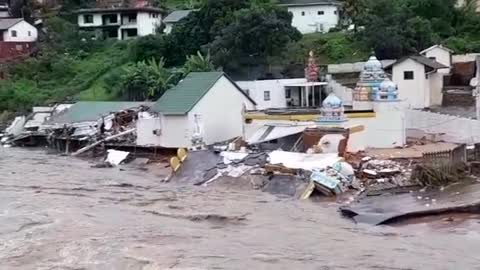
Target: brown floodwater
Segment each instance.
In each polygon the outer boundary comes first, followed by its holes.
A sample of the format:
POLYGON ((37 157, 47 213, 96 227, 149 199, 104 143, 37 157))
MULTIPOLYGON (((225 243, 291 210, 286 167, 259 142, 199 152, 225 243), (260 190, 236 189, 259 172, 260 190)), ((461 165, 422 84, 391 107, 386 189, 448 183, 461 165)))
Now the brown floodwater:
POLYGON ((341 217, 336 204, 296 200, 251 190, 228 186, 204 187, 161 183, 161 170, 139 170, 132 167, 93 169, 88 161, 47 154, 43 151, 4 147, 0 151, 0 269, 226 269, 423 269, 480 269, 480 226, 478 218, 464 218, 458 223, 447 217, 437 220, 427 219, 397 227, 359 225, 341 217), (438 222, 450 225, 438 226, 438 222))

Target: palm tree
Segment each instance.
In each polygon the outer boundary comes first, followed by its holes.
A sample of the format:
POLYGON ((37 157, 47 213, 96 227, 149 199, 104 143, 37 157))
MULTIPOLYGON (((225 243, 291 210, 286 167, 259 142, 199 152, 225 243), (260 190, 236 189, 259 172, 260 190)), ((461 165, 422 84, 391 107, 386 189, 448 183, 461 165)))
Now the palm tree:
POLYGON ((205 56, 200 53, 198 50, 196 55, 193 55, 187 56, 187 60, 184 65, 181 71, 182 75, 185 76, 189 73, 192 72, 204 72, 213 71, 215 70, 215 66, 213 64, 210 53, 209 51, 205 56))
POLYGON ((148 68, 149 83, 148 94, 150 97, 154 97, 161 96, 163 93, 174 85, 174 79, 175 75, 170 73, 165 67, 165 61, 163 57, 157 62, 154 58, 149 60, 147 64, 148 68))
POLYGON ((175 75, 169 72, 169 71, 165 66, 165 61, 162 57, 158 62, 153 58, 146 62, 144 61, 137 62, 136 64, 128 66, 124 68, 125 73, 122 77, 122 94, 130 100, 142 100, 154 98, 157 98, 174 85, 174 81, 175 75))

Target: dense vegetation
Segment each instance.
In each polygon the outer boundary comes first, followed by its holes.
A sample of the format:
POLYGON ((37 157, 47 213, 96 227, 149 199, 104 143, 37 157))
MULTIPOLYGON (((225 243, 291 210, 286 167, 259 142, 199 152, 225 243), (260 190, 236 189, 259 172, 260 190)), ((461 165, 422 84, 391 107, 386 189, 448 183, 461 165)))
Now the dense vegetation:
MULTIPOLYGON (((200 10, 189 15, 170 35, 157 34, 130 41, 94 40, 78 31, 74 16, 68 16, 69 12, 77 8, 91 6, 95 1, 65 0, 61 14, 47 19, 48 37, 40 45, 39 51, 35 56, 12 68, 10 78, 0 83, 0 111, 28 111, 31 106, 78 100, 134 100, 155 99, 189 72, 222 69, 230 73, 240 72, 254 66, 276 66, 303 65, 308 51, 313 50, 320 64, 365 60, 373 49, 380 58, 396 58, 419 51, 436 43, 443 43, 459 53, 480 51, 480 17, 474 12, 473 1, 468 0, 465 8, 455 8, 455 0, 344 0, 342 24, 328 34, 319 33, 301 36, 291 25, 292 15, 269 0, 179 0, 157 1, 158 5, 169 8, 195 8, 200 10)), ((20 6, 15 9, 27 14, 33 6, 20 6)))

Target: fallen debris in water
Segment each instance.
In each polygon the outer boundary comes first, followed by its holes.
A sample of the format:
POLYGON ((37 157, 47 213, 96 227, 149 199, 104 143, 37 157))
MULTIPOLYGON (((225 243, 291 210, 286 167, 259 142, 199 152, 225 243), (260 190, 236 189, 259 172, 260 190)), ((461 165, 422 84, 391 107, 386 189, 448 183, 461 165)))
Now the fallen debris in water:
POLYGON ((242 222, 247 220, 246 216, 249 214, 245 214, 240 216, 227 216, 216 214, 202 214, 186 215, 182 215, 167 213, 163 213, 155 211, 146 210, 142 212, 151 214, 162 217, 174 218, 181 219, 185 219, 194 222, 203 222, 205 221, 217 224, 223 224, 227 225, 228 224, 237 225, 242 224, 242 222))
POLYGON ((108 152, 108 154, 106 159, 105 162, 106 163, 116 166, 120 165, 129 155, 131 153, 127 152, 110 149, 106 151, 108 152))
POLYGON ((433 163, 429 164, 420 164, 416 166, 411 177, 413 181, 417 183, 422 186, 444 186, 456 182, 462 181, 468 179, 466 172, 466 166, 463 164, 452 165, 451 163, 438 163, 434 164, 433 163))

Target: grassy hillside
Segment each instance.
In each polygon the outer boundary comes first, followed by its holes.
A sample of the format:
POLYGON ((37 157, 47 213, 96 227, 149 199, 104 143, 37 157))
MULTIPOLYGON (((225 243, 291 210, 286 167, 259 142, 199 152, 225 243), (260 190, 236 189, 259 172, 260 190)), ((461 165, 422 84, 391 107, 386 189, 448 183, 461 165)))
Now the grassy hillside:
POLYGON ((350 34, 338 32, 333 33, 328 33, 324 34, 320 33, 316 33, 304 35, 300 41, 288 45, 287 49, 280 56, 270 59, 271 64, 279 65, 296 64, 303 63, 307 57, 309 52, 313 51, 319 64, 344 63, 362 61, 367 60, 372 49, 366 48, 364 44, 353 38, 350 34))

